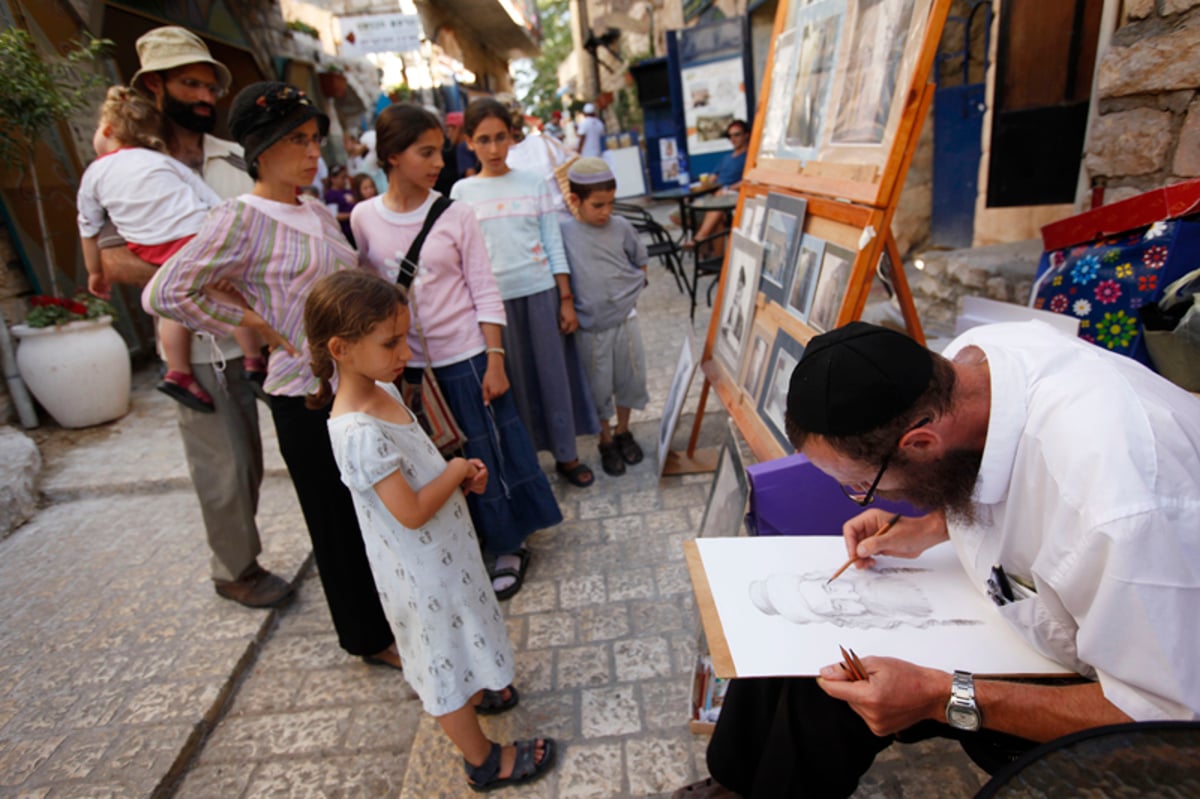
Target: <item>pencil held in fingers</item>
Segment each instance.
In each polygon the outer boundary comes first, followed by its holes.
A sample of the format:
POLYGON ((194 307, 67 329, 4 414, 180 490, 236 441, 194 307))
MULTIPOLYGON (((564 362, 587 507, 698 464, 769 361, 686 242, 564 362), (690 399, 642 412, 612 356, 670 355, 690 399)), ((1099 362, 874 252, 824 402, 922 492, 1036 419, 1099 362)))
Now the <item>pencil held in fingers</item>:
POLYGON ((852 651, 848 652, 845 648, 839 645, 843 660, 841 667, 851 675, 851 681, 859 681, 867 679, 866 671, 852 651))
MULTIPOLYGON (((872 538, 883 534, 892 528, 902 518, 902 514, 898 513, 893 516, 874 533, 867 538, 872 538)), ((851 566, 860 559, 856 555, 849 559, 827 580, 826 585, 827 585, 840 576, 851 566)))

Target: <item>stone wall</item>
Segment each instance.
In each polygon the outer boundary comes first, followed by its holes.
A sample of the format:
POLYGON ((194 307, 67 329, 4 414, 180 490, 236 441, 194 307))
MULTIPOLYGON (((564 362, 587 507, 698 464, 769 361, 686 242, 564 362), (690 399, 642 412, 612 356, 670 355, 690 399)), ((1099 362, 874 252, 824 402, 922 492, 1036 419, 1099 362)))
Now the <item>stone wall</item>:
MULTIPOLYGON (((3 316, 3 322, 10 326, 22 322, 28 309, 27 302, 22 298, 30 294, 31 288, 22 269, 20 259, 12 244, 7 227, 0 224, 0 312, 3 316)), ((6 381, 0 379, 0 427, 16 419, 16 413, 9 394, 6 381)))
POLYGON ((1133 0, 1125 6, 1125 16, 1097 70, 1098 115, 1089 131, 1085 162, 1092 184, 1106 187, 1104 203, 1114 202, 1141 192, 1200 176, 1200 33, 1200 0, 1133 0))

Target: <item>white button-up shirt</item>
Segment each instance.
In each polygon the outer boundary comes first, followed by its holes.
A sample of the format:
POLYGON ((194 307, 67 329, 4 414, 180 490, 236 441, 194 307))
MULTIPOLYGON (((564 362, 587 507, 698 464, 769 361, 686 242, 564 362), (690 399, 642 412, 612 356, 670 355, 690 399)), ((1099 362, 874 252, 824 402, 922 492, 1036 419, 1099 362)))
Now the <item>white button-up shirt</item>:
POLYGON ((974 344, 986 354, 991 379, 991 408, 983 460, 974 496, 980 511, 976 524, 950 532, 963 566, 983 590, 993 565, 1035 586, 1037 595, 1002 606, 1001 612, 1029 642, 1049 657, 1099 682, 1107 699, 1135 720, 1200 718, 1200 400, 1135 362, 1059 332, 1039 321, 977 327, 954 340, 945 352, 947 358, 974 344))

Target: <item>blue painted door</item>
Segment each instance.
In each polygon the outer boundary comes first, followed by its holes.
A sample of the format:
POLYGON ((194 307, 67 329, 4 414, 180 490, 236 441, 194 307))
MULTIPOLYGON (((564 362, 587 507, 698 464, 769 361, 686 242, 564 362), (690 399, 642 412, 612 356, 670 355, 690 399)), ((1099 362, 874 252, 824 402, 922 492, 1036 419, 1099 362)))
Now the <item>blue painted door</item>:
POLYGON ((977 193, 983 117, 986 109, 984 76, 987 65, 988 39, 991 25, 990 3, 986 0, 976 0, 964 16, 949 16, 942 46, 935 64, 936 86, 933 111, 934 143, 931 243, 936 246, 956 248, 971 246, 977 193))

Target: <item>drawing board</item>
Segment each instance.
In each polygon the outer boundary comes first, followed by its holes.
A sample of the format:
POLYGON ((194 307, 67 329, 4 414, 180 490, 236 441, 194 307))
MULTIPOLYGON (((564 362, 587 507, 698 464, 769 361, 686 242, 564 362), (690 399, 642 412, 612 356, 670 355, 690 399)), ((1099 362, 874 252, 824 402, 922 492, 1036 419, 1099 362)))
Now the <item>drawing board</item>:
POLYGON ((948 542, 938 545, 914 560, 880 557, 872 570, 851 569, 830 584, 825 582, 846 560, 845 544, 840 536, 771 536, 763 537, 701 539, 687 544, 696 548, 699 556, 688 561, 705 632, 712 647, 715 671, 720 677, 815 676, 821 667, 840 661, 839 645, 854 649, 859 656, 888 656, 947 671, 958 669, 989 675, 1066 675, 1070 672, 1037 652, 1012 628, 981 588, 974 585, 948 542), (728 646, 727 660, 714 649, 718 640, 728 646))

